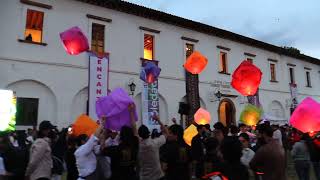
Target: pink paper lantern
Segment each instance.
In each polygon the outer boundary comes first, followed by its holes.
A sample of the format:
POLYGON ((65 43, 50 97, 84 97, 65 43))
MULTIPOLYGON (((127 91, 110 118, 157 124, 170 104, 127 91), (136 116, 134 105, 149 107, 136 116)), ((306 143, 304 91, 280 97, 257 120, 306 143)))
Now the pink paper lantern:
POLYGON ((89 50, 89 46, 88 41, 85 35, 84 35, 79 27, 75 26, 61 33, 60 32, 60 37, 63 43, 65 50, 71 55, 78 55, 78 54, 89 50))
POLYGON ((210 124, 211 116, 209 112, 202 108, 199 108, 195 114, 194 115, 194 121, 199 125, 201 125, 210 124))
POLYGON ((231 84, 234 89, 235 89, 244 96, 255 95, 257 90, 259 87, 261 81, 262 75, 262 73, 260 69, 253 64, 248 61, 244 60, 237 68, 234 72, 232 76, 232 80, 231 84))
POLYGON ((300 103, 293 113, 290 119, 290 124, 297 129, 303 132, 304 133, 315 131, 320 131, 320 104, 316 102, 316 101, 309 97, 307 97, 300 103))

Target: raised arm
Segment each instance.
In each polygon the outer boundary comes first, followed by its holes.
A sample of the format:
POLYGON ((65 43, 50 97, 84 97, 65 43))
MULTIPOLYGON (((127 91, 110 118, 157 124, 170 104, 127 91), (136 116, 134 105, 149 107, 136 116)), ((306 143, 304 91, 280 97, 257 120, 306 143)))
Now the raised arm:
POLYGON ((167 137, 169 133, 168 128, 165 126, 163 124, 160 120, 159 116, 154 116, 153 119, 159 123, 161 130, 164 136, 167 138, 167 137))

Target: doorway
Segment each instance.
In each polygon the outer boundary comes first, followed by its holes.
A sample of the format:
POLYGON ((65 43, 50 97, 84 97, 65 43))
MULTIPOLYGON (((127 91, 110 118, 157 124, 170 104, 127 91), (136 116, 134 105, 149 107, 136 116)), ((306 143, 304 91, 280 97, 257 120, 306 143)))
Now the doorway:
POLYGON ((230 99, 226 98, 222 100, 221 99, 218 110, 219 120, 224 126, 229 127, 231 125, 236 125, 235 116, 235 112, 236 112, 234 104, 230 99))

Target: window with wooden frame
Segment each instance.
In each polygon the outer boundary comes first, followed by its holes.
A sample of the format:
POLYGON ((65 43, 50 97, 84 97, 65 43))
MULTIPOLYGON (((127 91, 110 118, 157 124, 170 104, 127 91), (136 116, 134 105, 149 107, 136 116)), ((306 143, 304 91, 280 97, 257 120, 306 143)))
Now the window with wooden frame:
POLYGON ((227 53, 225 52, 220 52, 220 59, 219 57, 220 61, 219 70, 220 73, 224 73, 227 74, 228 72, 228 68, 227 57, 227 53))
POLYGON ((295 79, 294 68, 290 67, 289 70, 290 84, 295 84, 295 79))
POLYGON ((273 82, 277 82, 276 77, 276 64, 272 63, 270 63, 270 81, 273 82))
POLYGON ((96 23, 92 23, 91 47, 91 50, 94 52, 98 54, 102 54, 105 53, 105 25, 98 24, 96 23))
POLYGON ((186 43, 185 45, 185 49, 186 51, 185 50, 186 59, 193 53, 194 49, 194 44, 186 43))
POLYGON ((247 61, 251 63, 253 63, 253 59, 251 58, 247 58, 247 61))
POLYGON ((308 71, 306 71, 306 87, 312 87, 311 84, 310 72, 308 71))
POLYGON ((151 60, 155 59, 154 58, 154 36, 149 34, 144 34, 144 59, 151 60))
POLYGON ((26 24, 24 36, 25 40, 28 41, 40 43, 42 42, 43 28, 43 26, 44 12, 39 11, 30 9, 27 9, 26 22, 26 24))

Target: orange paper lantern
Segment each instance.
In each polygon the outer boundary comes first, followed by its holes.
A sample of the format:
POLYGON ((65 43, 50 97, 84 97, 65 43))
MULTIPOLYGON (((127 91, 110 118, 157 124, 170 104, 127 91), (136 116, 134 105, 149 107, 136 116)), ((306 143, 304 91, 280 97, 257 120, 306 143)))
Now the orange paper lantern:
POLYGON ((209 112, 202 108, 199 108, 195 114, 194 115, 194 121, 199 125, 201 125, 210 124, 211 116, 209 112))
POLYGON ((202 72, 205 68, 208 62, 207 58, 200 53, 201 52, 195 51, 188 57, 188 58, 184 65, 184 68, 189 72, 193 74, 198 74, 202 72))
POLYGON ((99 125, 93 120, 88 116, 83 114, 78 117, 72 126, 72 133, 73 135, 78 136, 82 134, 86 134, 86 135, 90 136, 95 132, 99 125))
POLYGON ((234 72, 232 76, 232 80, 231 84, 234 89, 235 89, 244 96, 255 95, 258 88, 260 84, 262 76, 262 73, 260 69, 253 64, 248 61, 244 60, 238 67, 234 72))
POLYGON ((187 145, 191 146, 191 144, 193 137, 197 135, 198 134, 197 127, 192 124, 186 129, 185 129, 183 137, 186 144, 189 144, 187 145))

